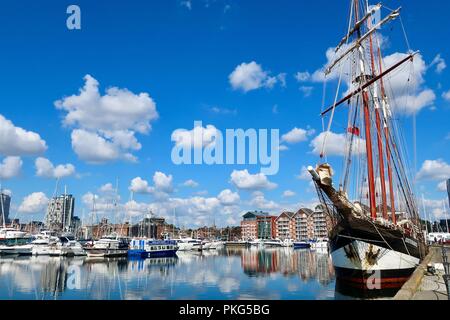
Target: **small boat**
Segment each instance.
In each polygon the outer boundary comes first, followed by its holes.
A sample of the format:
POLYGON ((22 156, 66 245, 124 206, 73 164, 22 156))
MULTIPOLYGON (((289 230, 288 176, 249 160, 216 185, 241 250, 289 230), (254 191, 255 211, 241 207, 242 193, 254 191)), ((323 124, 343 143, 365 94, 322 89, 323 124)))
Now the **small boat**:
POLYGON ((203 242, 202 240, 202 250, 210 250, 211 248, 212 242, 208 240, 204 240, 203 242))
POLYGON ((62 246, 66 249, 67 255, 72 256, 86 256, 86 253, 83 247, 80 242, 76 241, 73 235, 62 235, 59 239, 62 246))
POLYGON ((160 257, 171 257, 175 256, 178 250, 178 246, 176 241, 170 240, 159 240, 137 239, 133 239, 130 244, 130 248, 128 251, 128 256, 131 257, 149 258, 160 257))
POLYGON ((283 242, 279 239, 274 239, 276 240, 264 240, 264 242, 263 243, 265 248, 278 248, 283 246, 283 242))
POLYGON ((10 240, 27 238, 27 233, 16 229, 14 228, 9 228, 5 227, 0 229, 0 240, 10 240))
POLYGON ((2 228, 0 231, 0 255, 31 255, 31 250, 32 248, 30 244, 31 240, 31 237, 27 235, 27 233, 11 228, 2 228))
POLYGON ((191 240, 193 239, 186 238, 182 238, 180 239, 176 239, 172 240, 175 241, 177 243, 178 247, 178 251, 191 251, 193 248, 194 244, 191 240))
POLYGON ((94 258, 117 257, 122 257, 127 256, 128 252, 128 242, 125 238, 121 238, 113 235, 104 237, 99 240, 94 242, 93 246, 84 248, 88 257, 94 258))
POLYGON ((192 250, 195 251, 203 251, 203 245, 202 241, 197 239, 198 240, 193 239, 195 240, 192 240, 193 245, 192 250))
POLYGON ((222 241, 213 241, 211 244, 210 249, 213 250, 218 250, 224 248, 224 242, 222 241))
POLYGON ((294 247, 294 249, 310 249, 311 247, 311 243, 310 243, 306 241, 298 241, 293 243, 294 247))

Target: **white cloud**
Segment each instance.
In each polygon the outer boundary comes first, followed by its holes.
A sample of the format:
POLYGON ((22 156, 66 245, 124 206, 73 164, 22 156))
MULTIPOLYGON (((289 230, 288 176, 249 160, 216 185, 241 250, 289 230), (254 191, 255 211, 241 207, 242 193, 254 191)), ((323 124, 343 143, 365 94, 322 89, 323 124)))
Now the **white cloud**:
POLYGON ((306 167, 307 166, 302 166, 300 173, 297 177, 298 179, 306 181, 311 181, 312 178, 311 175, 308 171, 306 167))
POLYGON ((224 190, 218 195, 218 198, 221 204, 225 206, 230 206, 238 204, 240 200, 240 197, 238 193, 235 193, 228 189, 224 190))
POLYGON ((299 89, 302 93, 304 97, 310 97, 314 89, 314 87, 310 86, 301 86, 299 89))
POLYGON ((137 177, 132 180, 130 185, 129 190, 135 193, 146 194, 152 194, 160 200, 168 197, 168 194, 173 193, 173 175, 167 175, 161 172, 155 172, 153 179, 153 186, 149 186, 149 182, 139 177, 137 177))
POLYGON ((254 207, 260 210, 279 210, 280 208, 279 204, 273 201, 267 200, 262 192, 258 191, 257 191, 253 193, 252 198, 249 203, 254 207))
POLYGON ((287 190, 283 192, 283 197, 286 198, 293 197, 297 194, 296 193, 290 190, 287 190))
MULTIPOLYGON (((433 219, 431 220, 438 219, 445 219, 444 202, 447 200, 442 200, 424 199, 423 204, 425 205, 427 212, 428 218, 433 219)), ((425 218, 425 215, 423 213, 422 218, 425 218)))
POLYGON ((264 71, 262 67, 254 61, 248 63, 243 63, 237 66, 233 72, 229 76, 229 81, 233 89, 237 90, 241 90, 247 92, 265 87, 268 88, 273 88, 276 83, 280 82, 282 86, 286 86, 286 74, 282 73, 276 76, 270 76, 270 73, 268 71, 264 71))
POLYGON ((66 97, 55 102, 55 107, 68 113, 64 116, 63 125, 75 128, 72 133, 72 146, 75 152, 82 160, 93 163, 101 163, 121 159, 135 161, 136 159, 130 152, 140 150, 141 146, 135 136, 136 133, 147 134, 151 131, 151 122, 158 118, 156 105, 148 93, 135 94, 126 89, 114 87, 107 89, 105 96, 100 94, 98 81, 89 75, 85 75, 85 86, 80 89, 79 94, 66 97))
POLYGON ((313 135, 316 131, 312 129, 305 130, 305 129, 298 128, 294 128, 289 132, 288 133, 283 135, 281 138, 282 141, 287 143, 294 144, 301 142, 307 141, 309 136, 313 135))
POLYGON ((446 192, 447 190, 447 181, 443 181, 439 183, 437 187, 438 190, 442 192, 446 192))
POLYGON ((199 186, 199 184, 195 181, 191 179, 188 180, 183 183, 183 186, 188 187, 195 188, 199 186))
POLYGON ((447 101, 450 101, 450 90, 448 91, 443 93, 442 97, 447 101))
POLYGON ((421 110, 426 107, 432 106, 436 100, 436 96, 432 89, 427 89, 422 91, 415 95, 406 95, 400 96, 396 98, 396 102, 398 110, 407 115, 412 115, 419 112, 421 110))
POLYGON ((40 177, 51 178, 62 178, 71 176, 75 174, 75 167, 71 164, 59 165, 55 167, 49 160, 45 158, 40 157, 35 160, 36 175, 40 177))
POLYGON ((136 177, 131 181, 131 185, 129 186, 129 190, 135 193, 143 194, 150 193, 154 190, 149 186, 149 185, 147 181, 142 179, 141 177, 136 177))
MULTIPOLYGON (((390 100, 394 100, 391 107, 398 112, 403 114, 410 115, 417 113, 424 108, 433 106, 436 96, 432 90, 423 87, 425 82, 424 77, 428 68, 421 54, 416 54, 412 62, 408 62, 384 78, 388 96, 393 92, 397 95, 390 100)), ((354 64, 350 63, 351 59, 347 58, 340 62, 341 66, 336 66, 326 78, 323 67, 312 74, 312 80, 316 82, 323 82, 325 79, 330 80, 335 80, 339 78, 339 72, 342 68, 343 74, 342 78, 348 89, 353 87, 350 77, 354 64)), ((384 58, 384 70, 386 70, 409 55, 405 53, 396 52, 384 58)), ((335 54, 335 48, 329 48, 326 52, 327 62, 326 66, 328 66, 340 55, 349 48, 345 45, 335 54)), ((384 42, 383 38, 379 39, 384 42)))
MULTIPOLYGON (((325 149, 325 155, 330 156, 345 156, 348 151, 347 142, 347 134, 338 134, 331 132, 329 132, 327 137, 325 149)), ((316 155, 320 155, 322 150, 323 144, 326 134, 325 132, 322 132, 311 141, 310 146, 313 148, 312 152, 316 155)), ((365 140, 359 137, 354 136, 353 153, 354 155, 359 154, 365 154, 365 140)))
POLYGON ((176 130, 172 133, 171 140, 175 142, 177 147, 188 148, 192 148, 198 149, 209 146, 214 142, 215 138, 219 133, 215 126, 211 125, 207 125, 205 129, 203 126, 196 126, 193 130, 179 129, 176 130))
POLYGON ((285 151, 289 150, 289 147, 285 146, 287 145, 280 144, 278 149, 280 150, 278 151, 285 151))
POLYGON ((311 79, 311 75, 310 73, 306 71, 307 72, 298 72, 294 75, 295 79, 299 82, 305 82, 310 80, 311 79))
POLYGON ((173 180, 173 176, 171 175, 167 175, 161 172, 155 172, 153 179, 154 185, 157 191, 163 192, 166 193, 171 193, 173 192, 173 188, 172 184, 173 180))
POLYGON ((41 213, 45 211, 48 204, 49 200, 45 194, 41 192, 35 192, 25 197, 20 205, 18 209, 19 212, 27 214, 32 214, 41 213))
POLYGON ((436 66, 435 67, 435 69, 436 73, 440 74, 445 70, 447 66, 445 61, 441 56, 441 54, 437 54, 430 65, 430 67, 436 66))
POLYGON ((40 135, 31 131, 27 131, 19 127, 17 127, 10 121, 0 114, 0 155, 9 156, 20 156, 41 154, 47 150, 47 146, 45 141, 41 139, 40 135))
POLYGON ((249 174, 248 170, 238 171, 234 170, 231 175, 231 181, 238 189, 249 190, 275 189, 278 186, 274 183, 270 182, 267 177, 267 176, 261 173, 253 175, 249 174))
MULTIPOLYGON (((423 89, 422 87, 425 82, 424 76, 425 76, 427 70, 427 66, 421 54, 417 54, 412 61, 407 62, 395 72, 386 78, 385 82, 390 88, 389 93, 393 92, 394 93, 405 92, 405 94, 401 94, 395 97, 395 103, 391 106, 395 109, 396 108, 398 112, 408 115, 420 112, 423 108, 432 106, 436 98, 435 93, 429 89, 423 89), (406 94, 406 88, 408 92, 406 94)), ((408 56, 407 54, 397 52, 384 58, 385 68, 387 69, 408 56)))
POLYGON ((20 157, 7 157, 3 159, 3 160, 0 164, 0 179, 5 179, 5 180, 13 178, 19 175, 22 167, 23 162, 20 157))
POLYGON ((426 160, 417 174, 417 180, 431 180, 435 181, 449 179, 450 177, 450 165, 441 159, 436 160, 426 160))
POLYGON ((188 9, 188 10, 192 10, 192 1, 190 0, 184 0, 180 2, 180 5, 188 9))
POLYGON ((113 187, 112 183, 108 183, 103 185, 99 188, 99 192, 107 194, 115 192, 115 188, 113 187))

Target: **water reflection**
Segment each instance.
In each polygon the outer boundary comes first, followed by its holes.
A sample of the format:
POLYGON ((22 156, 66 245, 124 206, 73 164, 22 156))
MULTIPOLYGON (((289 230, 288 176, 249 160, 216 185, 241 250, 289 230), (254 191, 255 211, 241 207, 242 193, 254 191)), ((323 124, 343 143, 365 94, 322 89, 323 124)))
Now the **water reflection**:
POLYGON ((205 252, 179 252, 176 258, 161 258, 141 260, 39 257, 22 258, 18 257, 0 258, 0 299, 120 299, 188 299, 334 299, 334 271, 328 254, 306 250, 286 249, 265 250, 241 249, 205 252))

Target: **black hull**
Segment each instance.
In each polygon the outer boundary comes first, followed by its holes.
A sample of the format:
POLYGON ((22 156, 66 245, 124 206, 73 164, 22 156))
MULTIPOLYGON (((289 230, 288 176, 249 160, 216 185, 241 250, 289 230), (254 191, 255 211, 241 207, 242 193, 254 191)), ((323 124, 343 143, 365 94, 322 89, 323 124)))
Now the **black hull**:
POLYGON ((419 241, 408 236, 399 231, 383 226, 375 225, 370 221, 355 218, 340 221, 332 231, 330 235, 330 247, 337 280, 336 291, 350 293, 356 291, 354 296, 361 297, 373 297, 382 296, 386 297, 393 296, 409 279, 422 259, 426 250, 424 245, 419 241))
POLYGON ((398 230, 391 229, 385 226, 375 225, 370 221, 355 218, 351 218, 346 220, 341 220, 332 231, 330 237, 330 243, 331 253, 351 244, 355 240, 360 240, 370 244, 411 256, 416 258, 422 260, 426 254, 426 249, 423 243, 409 236, 404 234, 398 230))

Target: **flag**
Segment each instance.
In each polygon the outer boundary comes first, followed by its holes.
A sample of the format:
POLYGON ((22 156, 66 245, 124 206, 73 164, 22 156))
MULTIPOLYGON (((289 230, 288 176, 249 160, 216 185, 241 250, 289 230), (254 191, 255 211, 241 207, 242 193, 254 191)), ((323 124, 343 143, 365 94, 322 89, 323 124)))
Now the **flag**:
POLYGON ((349 128, 348 129, 348 133, 358 136, 360 136, 360 129, 357 127, 351 127, 349 128))

